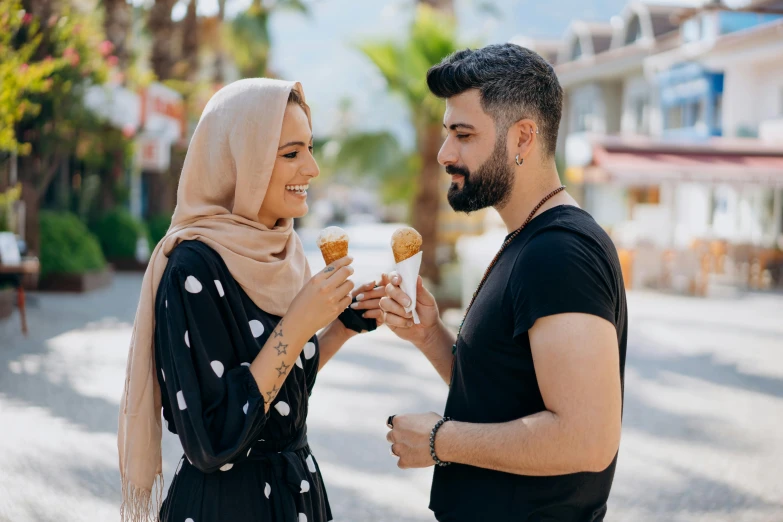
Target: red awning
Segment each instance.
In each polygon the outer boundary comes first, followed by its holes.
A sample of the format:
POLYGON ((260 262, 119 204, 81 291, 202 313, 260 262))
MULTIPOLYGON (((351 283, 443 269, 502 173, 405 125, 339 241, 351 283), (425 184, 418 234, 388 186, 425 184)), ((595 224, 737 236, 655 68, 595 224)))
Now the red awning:
POLYGON ((711 154, 702 150, 697 153, 681 150, 661 151, 639 150, 616 150, 596 144, 593 149, 592 164, 584 169, 584 181, 588 183, 612 182, 631 185, 638 184, 656 184, 666 180, 716 183, 751 184, 773 187, 783 187, 783 149, 779 154, 771 153, 767 155, 755 153, 746 154, 717 151, 711 154))

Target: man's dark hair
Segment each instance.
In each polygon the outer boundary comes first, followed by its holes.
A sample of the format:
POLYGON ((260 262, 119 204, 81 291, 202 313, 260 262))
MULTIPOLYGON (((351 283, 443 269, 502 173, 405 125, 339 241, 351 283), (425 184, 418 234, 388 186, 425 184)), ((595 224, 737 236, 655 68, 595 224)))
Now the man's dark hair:
POLYGON ((538 125, 544 154, 551 156, 555 153, 558 131, 562 110, 563 92, 552 66, 537 53, 515 44, 507 43, 487 46, 476 50, 467 49, 456 52, 444 59, 441 63, 430 68, 427 74, 428 87, 435 96, 442 98, 450 98, 472 89, 479 89, 482 109, 494 119, 499 132, 504 133, 516 122, 525 118, 533 119, 538 125))

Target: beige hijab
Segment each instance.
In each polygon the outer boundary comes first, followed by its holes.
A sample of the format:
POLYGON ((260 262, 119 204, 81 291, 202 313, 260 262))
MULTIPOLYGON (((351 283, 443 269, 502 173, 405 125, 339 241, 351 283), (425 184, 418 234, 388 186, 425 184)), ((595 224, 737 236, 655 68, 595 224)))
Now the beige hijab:
POLYGON ((272 314, 283 315, 310 275, 301 243, 293 228, 293 219, 285 219, 272 230, 258 222, 257 215, 269 184, 277 153, 283 119, 290 91, 295 88, 305 98, 300 84, 270 79, 247 79, 230 84, 215 94, 205 108, 189 146, 178 189, 177 204, 169 231, 153 252, 144 278, 131 341, 119 419, 118 444, 123 499, 120 519, 125 522, 157 521, 163 492, 161 445, 161 395, 155 371, 153 339, 155 294, 171 252, 182 240, 199 240, 216 250, 227 265, 232 275, 252 300, 262 309, 272 314), (154 503, 152 497, 153 486, 157 494, 154 503))

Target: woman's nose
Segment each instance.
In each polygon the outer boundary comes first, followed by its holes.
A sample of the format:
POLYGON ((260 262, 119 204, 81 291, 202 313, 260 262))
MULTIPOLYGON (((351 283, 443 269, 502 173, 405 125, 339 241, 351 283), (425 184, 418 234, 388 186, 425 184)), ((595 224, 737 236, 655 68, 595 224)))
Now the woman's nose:
POLYGON ((312 178, 317 178, 320 174, 320 169, 315 159, 311 156, 301 172, 306 176, 312 178))

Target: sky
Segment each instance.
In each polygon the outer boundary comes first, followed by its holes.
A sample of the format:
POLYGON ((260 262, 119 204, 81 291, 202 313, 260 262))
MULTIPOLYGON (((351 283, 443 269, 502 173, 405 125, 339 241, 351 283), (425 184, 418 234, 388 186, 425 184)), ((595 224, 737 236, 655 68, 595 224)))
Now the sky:
MULTIPOLYGON (((384 82, 372 65, 354 46, 359 42, 404 37, 410 21, 414 0, 310 0, 312 11, 310 17, 288 11, 273 15, 271 24, 273 45, 271 67, 279 77, 301 81, 312 109, 315 135, 324 136, 333 131, 337 122, 341 100, 351 100, 351 121, 361 130, 391 130, 405 146, 410 147, 413 139, 405 106, 400 101, 387 94, 384 82)), ((628 0, 492 0, 501 16, 494 17, 478 10, 476 6, 482 0, 456 0, 460 36, 465 42, 494 43, 505 42, 516 36, 560 38, 572 20, 609 21, 611 17, 620 14, 628 0)), ((198 10, 201 15, 215 14, 218 0, 199 0, 198 10)), ((229 17, 247 7, 251 0, 228 0, 227 13, 229 17)), ((185 4, 184 0, 175 8, 175 16, 184 16, 185 4)), ((692 3, 699 0, 683 0, 676 3, 692 3)), ((677 0, 656 0, 660 3, 677 0)))

